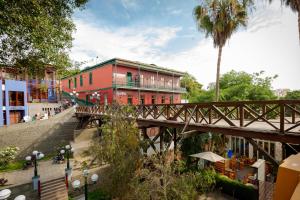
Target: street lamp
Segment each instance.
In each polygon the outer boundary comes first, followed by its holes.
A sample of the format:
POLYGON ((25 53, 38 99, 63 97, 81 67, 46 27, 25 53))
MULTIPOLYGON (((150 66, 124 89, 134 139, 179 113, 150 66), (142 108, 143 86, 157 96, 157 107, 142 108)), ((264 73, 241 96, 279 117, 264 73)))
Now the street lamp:
POLYGON ((95 91, 92 95, 92 97, 96 99, 96 103, 97 101, 98 99, 100 104, 100 94, 96 92, 95 91))
POLYGON ((33 151, 31 156, 28 156, 25 158, 27 162, 28 161, 30 160, 33 161, 34 165, 34 176, 32 177, 33 183, 33 188, 34 190, 38 190, 38 191, 40 195, 40 182, 37 167, 37 161, 43 158, 44 156, 44 154, 43 153, 36 150, 34 151, 33 151))
POLYGON ((68 189, 68 181, 72 180, 71 179, 72 173, 72 167, 70 165, 70 155, 74 152, 74 148, 71 147, 71 145, 66 145, 62 150, 61 148, 60 153, 63 154, 61 155, 66 154, 67 160, 67 168, 66 166, 65 171, 66 185, 68 189))
POLYGON ((5 200, 9 198, 11 194, 11 190, 9 189, 3 189, 5 190, 1 190, 0 193, 0 200, 5 200))
POLYGON ((88 187, 87 178, 89 173, 88 169, 84 169, 86 170, 83 170, 83 174, 85 181, 84 190, 85 188, 85 200, 88 200, 88 187))
MULTIPOLYGON (((87 200, 88 198, 88 179, 89 171, 88 169, 84 169, 83 171, 83 175, 84 179, 85 179, 84 184, 85 199, 87 200)), ((76 180, 72 182, 72 185, 75 190, 79 189, 80 187, 80 181, 78 180, 76 180)), ((99 178, 100 177, 96 174, 93 174, 91 177, 91 181, 95 184, 96 184, 99 178)))

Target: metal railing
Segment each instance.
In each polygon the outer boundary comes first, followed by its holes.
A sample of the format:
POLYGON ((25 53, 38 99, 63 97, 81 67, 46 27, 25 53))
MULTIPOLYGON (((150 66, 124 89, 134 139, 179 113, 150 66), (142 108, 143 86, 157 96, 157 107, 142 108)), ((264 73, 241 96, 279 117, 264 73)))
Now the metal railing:
POLYGON ((186 88, 178 87, 176 86, 174 87, 166 85, 156 84, 149 84, 141 83, 138 81, 133 81, 129 82, 125 81, 116 81, 118 82, 113 82, 113 87, 116 88, 124 88, 135 89, 133 88, 142 89, 160 90, 169 91, 182 92, 182 93, 186 92, 186 88))

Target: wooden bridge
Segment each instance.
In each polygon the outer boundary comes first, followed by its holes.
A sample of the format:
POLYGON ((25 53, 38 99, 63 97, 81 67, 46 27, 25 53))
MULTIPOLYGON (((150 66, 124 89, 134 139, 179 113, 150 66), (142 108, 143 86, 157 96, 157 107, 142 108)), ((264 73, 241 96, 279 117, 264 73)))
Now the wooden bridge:
MULTIPOLYGON (((250 101, 228 102, 193 103, 185 104, 166 104, 142 105, 132 106, 134 112, 128 115, 128 117, 136 118, 139 128, 143 130, 144 136, 149 139, 146 133, 146 128, 155 127, 160 127, 160 134, 154 138, 162 137, 166 130, 173 137, 174 143, 174 148, 176 148, 176 143, 182 138, 188 137, 192 135, 208 132, 218 133, 228 135, 244 137, 268 159, 274 163, 278 163, 272 157, 259 146, 253 139, 259 139, 282 142, 284 146, 287 145, 296 151, 290 144, 300 144, 300 100, 276 100, 272 101, 250 101), (176 132, 181 129, 180 133, 176 132)), ((109 107, 101 106, 96 106, 92 107, 76 107, 76 115, 80 120, 80 129, 88 124, 97 122, 100 126, 102 117, 106 115, 106 111, 109 107)), ((155 150, 153 143, 153 139, 149 145, 155 150)))

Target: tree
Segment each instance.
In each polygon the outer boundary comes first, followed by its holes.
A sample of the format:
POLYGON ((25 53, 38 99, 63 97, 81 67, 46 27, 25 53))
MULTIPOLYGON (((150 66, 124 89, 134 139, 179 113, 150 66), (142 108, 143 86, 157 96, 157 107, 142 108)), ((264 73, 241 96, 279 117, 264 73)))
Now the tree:
POLYGON ((191 102, 195 101, 195 97, 197 97, 201 91, 202 85, 198 82, 197 81, 195 77, 187 73, 185 73, 185 74, 182 78, 180 82, 181 86, 187 89, 187 93, 183 94, 183 98, 188 99, 190 103, 191 102))
POLYGON ((122 198, 129 194, 128 193, 130 188, 129 184, 134 176, 137 169, 140 168, 142 156, 141 150, 143 143, 141 140, 135 119, 127 117, 134 112, 129 107, 124 107, 114 106, 107 111, 108 116, 101 127, 101 136, 98 141, 96 139, 91 149, 91 151, 95 158, 101 163, 105 162, 110 165, 108 177, 104 185, 107 192, 108 191, 112 197, 117 197, 122 198))
POLYGON ((46 64, 50 64, 54 66, 58 69, 64 68, 70 64, 68 56, 68 51, 72 44, 72 33, 75 28, 75 26, 72 21, 71 16, 75 8, 81 8, 86 4, 87 0, 31 0, 14 1, 8 0, 0 0, 0 35, 1 39, 0 46, 0 64, 8 66, 13 66, 19 69, 24 68, 28 73, 35 74, 43 73, 46 64))
MULTIPOLYGON (((277 75, 273 76, 264 76, 264 71, 256 73, 250 74, 242 71, 238 72, 233 70, 221 76, 220 81, 220 90, 221 88, 220 99, 223 101, 230 101, 253 100, 267 100, 276 99, 276 95, 274 93, 272 89, 272 83, 277 77, 277 75)), ((197 98, 198 102, 207 101, 212 101, 213 99, 214 88, 207 91, 202 91, 197 98)))
POLYGON ((196 175, 193 173, 178 174, 177 168, 178 168, 177 164, 171 165, 171 163, 165 162, 165 156, 153 156, 144 159, 144 164, 142 168, 138 170, 134 178, 131 183, 132 191, 130 197, 127 199, 150 200, 169 200, 173 199, 184 200, 195 199, 197 193, 196 189, 197 185, 196 184, 197 182, 196 175))
MULTIPOLYGON (((288 7, 290 7, 293 12, 297 12, 298 14, 298 25, 299 43, 300 41, 300 0, 281 0, 282 4, 283 4, 288 7)), ((268 0, 271 2, 274 0, 268 0)))
POLYGON ((227 41, 238 28, 242 26, 246 26, 248 17, 247 10, 248 6, 253 2, 249 0, 205 0, 194 9, 194 14, 198 28, 201 31, 205 32, 206 37, 212 37, 214 46, 219 48, 217 65, 215 99, 217 101, 219 100, 220 88, 219 84, 220 72, 220 66, 221 62, 222 50, 227 41))
POLYGON ((287 92, 287 93, 284 98, 284 99, 295 100, 300 100, 300 90, 293 90, 295 91, 291 91, 287 92))

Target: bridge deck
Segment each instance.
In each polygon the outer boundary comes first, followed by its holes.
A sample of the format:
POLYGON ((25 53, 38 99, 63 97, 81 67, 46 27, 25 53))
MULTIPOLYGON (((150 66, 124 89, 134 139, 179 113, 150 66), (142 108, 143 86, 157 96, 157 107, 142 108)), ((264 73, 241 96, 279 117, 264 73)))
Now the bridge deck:
MULTIPOLYGON (((254 101, 232 102, 217 102, 193 104, 179 104, 157 105, 142 105, 133 107, 136 111, 128 115, 137 119, 138 125, 142 127, 160 126, 167 127, 175 127, 182 128, 186 126, 187 130, 196 130, 200 132, 213 132, 230 135, 276 141, 295 144, 300 144, 300 100, 279 100, 275 101, 254 101)), ((77 107, 76 114, 78 118, 91 116, 100 118, 106 115, 106 108, 102 106, 94 107, 77 107)))

